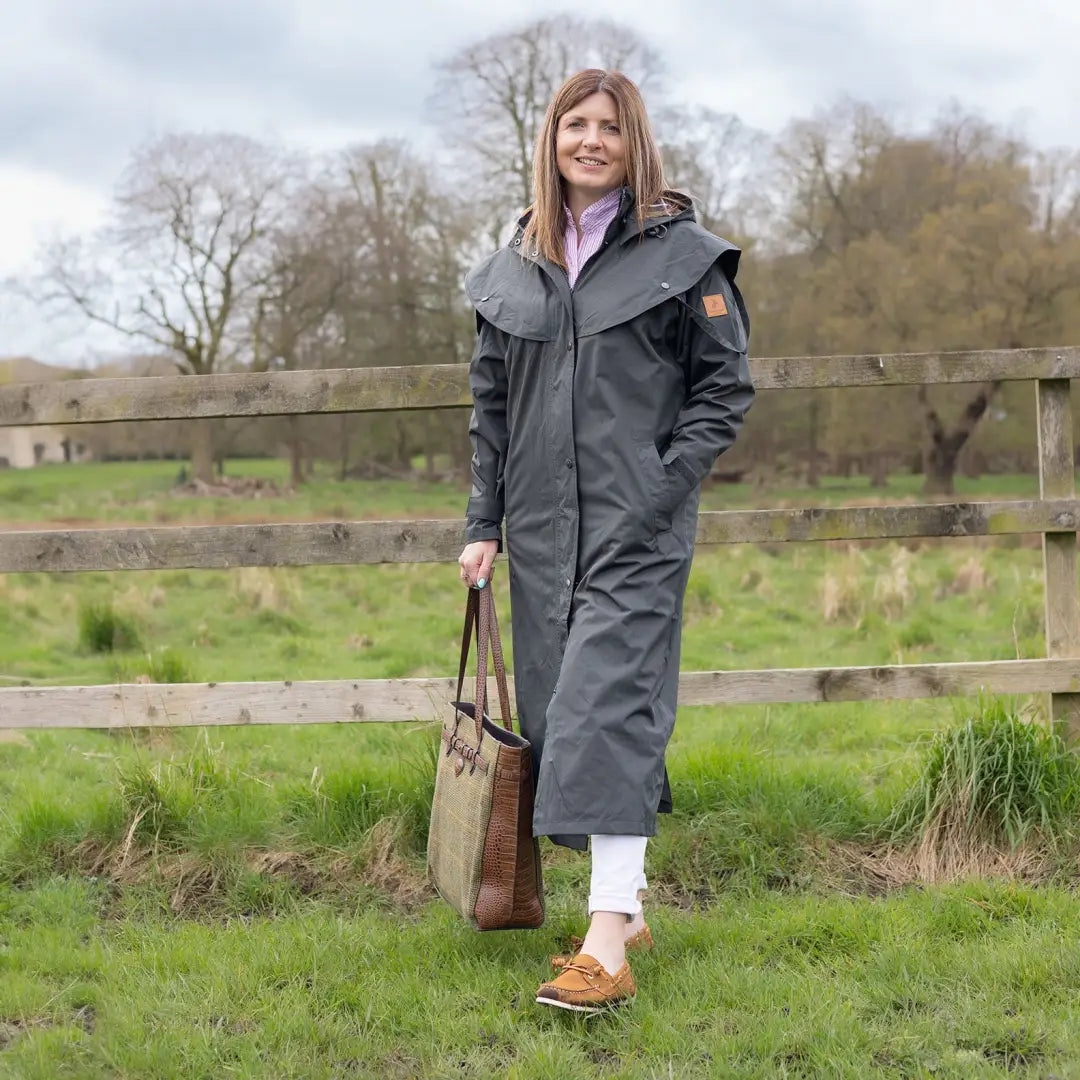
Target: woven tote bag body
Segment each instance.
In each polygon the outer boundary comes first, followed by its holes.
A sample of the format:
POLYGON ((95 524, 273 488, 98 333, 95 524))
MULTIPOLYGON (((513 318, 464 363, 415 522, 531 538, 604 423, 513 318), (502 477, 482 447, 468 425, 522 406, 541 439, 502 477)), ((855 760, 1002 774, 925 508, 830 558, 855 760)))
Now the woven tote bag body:
POLYGON ((512 730, 510 703, 491 585, 469 591, 453 717, 443 724, 429 831, 427 858, 428 876, 441 896, 478 930, 537 928, 545 921, 539 841, 532 836, 533 776, 530 743, 512 730), (485 712, 489 648, 493 656, 503 724, 496 724, 485 712), (474 628, 478 647, 476 689, 473 703, 460 700, 466 665, 474 628))

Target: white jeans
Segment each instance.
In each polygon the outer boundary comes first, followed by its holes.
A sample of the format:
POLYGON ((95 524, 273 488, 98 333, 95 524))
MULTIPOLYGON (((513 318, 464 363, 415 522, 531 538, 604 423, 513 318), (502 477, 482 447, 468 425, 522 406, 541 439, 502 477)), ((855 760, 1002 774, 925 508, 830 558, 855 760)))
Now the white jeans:
POLYGON ((647 837, 640 836, 596 834, 591 836, 591 878, 588 911, 590 917, 595 910, 625 913, 629 919, 641 912, 642 906, 637 896, 638 890, 647 888, 644 866, 647 837))

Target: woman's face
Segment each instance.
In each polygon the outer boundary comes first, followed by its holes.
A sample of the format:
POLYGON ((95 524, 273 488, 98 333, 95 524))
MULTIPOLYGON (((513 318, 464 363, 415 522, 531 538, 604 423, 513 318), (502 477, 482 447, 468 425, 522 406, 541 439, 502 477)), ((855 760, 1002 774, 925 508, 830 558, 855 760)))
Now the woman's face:
POLYGON ((568 188, 577 188, 579 193, 598 198, 623 184, 627 175, 624 145, 618 122, 617 106, 613 96, 601 91, 588 96, 558 119, 556 141, 557 166, 568 188))

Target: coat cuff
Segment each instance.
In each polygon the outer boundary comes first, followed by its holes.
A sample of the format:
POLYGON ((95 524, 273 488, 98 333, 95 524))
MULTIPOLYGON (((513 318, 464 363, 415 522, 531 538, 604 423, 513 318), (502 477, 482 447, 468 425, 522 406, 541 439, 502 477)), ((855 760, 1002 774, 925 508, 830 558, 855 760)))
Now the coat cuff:
POLYGON ((691 490, 697 486, 698 480, 689 465, 680 457, 676 457, 672 461, 663 463, 667 480, 666 494, 662 504, 657 509, 657 526, 662 531, 671 527, 673 514, 686 498, 691 490))
POLYGON ((673 472, 678 475, 679 481, 684 487, 683 496, 701 481, 692 468, 680 454, 669 461, 662 461, 669 475, 673 472))
POLYGON ((501 553, 503 549, 501 525, 497 522, 479 518, 467 517, 464 532, 465 542, 469 543, 486 540, 498 540, 497 551, 501 553))

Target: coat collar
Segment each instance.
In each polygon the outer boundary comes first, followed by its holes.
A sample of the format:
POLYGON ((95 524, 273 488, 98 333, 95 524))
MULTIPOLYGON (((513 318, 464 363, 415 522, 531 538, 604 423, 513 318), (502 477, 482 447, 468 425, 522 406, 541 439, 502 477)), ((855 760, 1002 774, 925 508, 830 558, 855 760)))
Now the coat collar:
MULTIPOLYGON (((632 189, 626 185, 620 191, 620 204, 611 228, 618 228, 617 234, 620 244, 642 235, 661 235, 672 222, 683 220, 696 221, 692 201, 686 194, 673 190, 666 191, 664 201, 666 209, 640 223, 635 212, 636 200, 632 189)), ((522 241, 522 236, 533 212, 530 207, 517 221, 515 231, 507 245, 517 250, 522 241)), ((545 260, 526 251, 526 256, 542 264, 545 260)))

